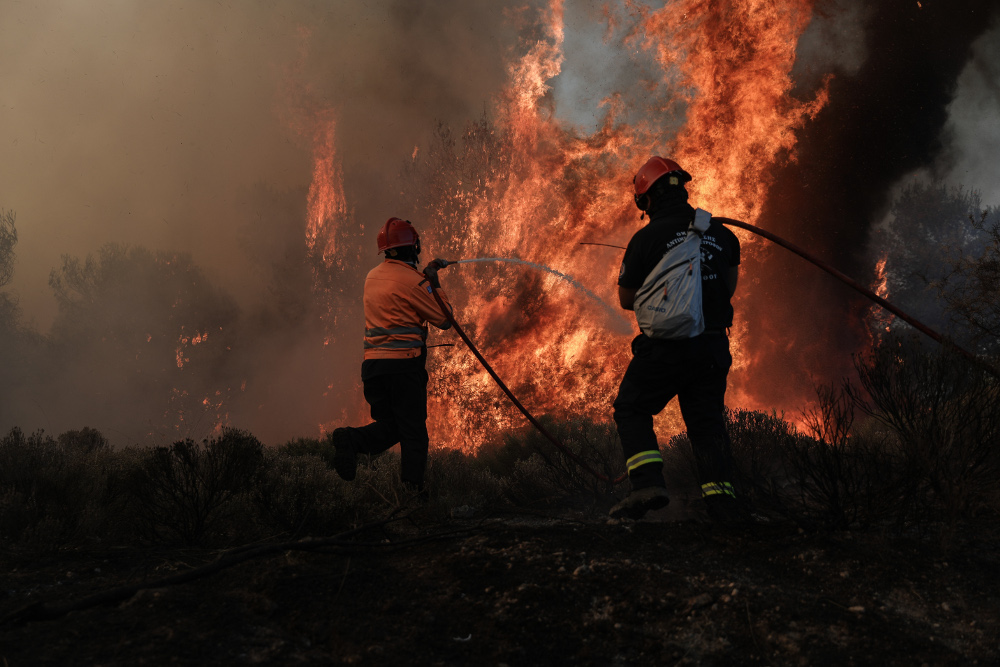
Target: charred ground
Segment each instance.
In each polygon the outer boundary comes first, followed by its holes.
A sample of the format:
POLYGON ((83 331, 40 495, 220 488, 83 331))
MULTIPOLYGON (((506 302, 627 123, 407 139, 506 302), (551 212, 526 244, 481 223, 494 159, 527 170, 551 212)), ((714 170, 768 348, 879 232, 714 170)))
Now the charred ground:
MULTIPOLYGON (((191 584, 144 590, 119 603, 74 612, 63 618, 3 627, 0 640, 6 664, 237 664, 241 663, 430 664, 914 664, 991 664, 999 658, 995 637, 1000 633, 997 534, 978 534, 947 555, 921 541, 850 532, 807 533, 787 523, 736 529, 664 516, 637 523, 608 523, 596 515, 566 512, 548 519, 530 513, 444 521, 421 508, 401 521, 358 536, 359 545, 314 553, 291 550, 247 562, 191 584)), ((206 549, 82 549, 31 557, 6 556, 3 613, 32 600, 69 599, 199 565, 216 554, 206 549)))

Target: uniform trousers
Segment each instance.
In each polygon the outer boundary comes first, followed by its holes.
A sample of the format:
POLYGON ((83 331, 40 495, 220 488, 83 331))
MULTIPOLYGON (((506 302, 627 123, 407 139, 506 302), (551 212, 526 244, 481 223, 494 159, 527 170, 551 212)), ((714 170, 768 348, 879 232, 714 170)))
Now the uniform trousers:
MULTIPOLYGON (((426 426, 427 410, 427 391, 428 375, 421 363, 418 368, 407 360, 398 364, 402 371, 370 375, 363 372, 364 397, 370 406, 370 414, 374 421, 366 426, 353 429, 359 453, 377 455, 399 443, 401 454, 401 476, 403 481, 422 486, 428 457, 429 438, 426 426)), ((382 360, 380 366, 393 365, 390 360, 382 360)))
POLYGON ((720 331, 680 340, 656 340, 641 334, 632 341, 633 358, 624 375, 614 406, 614 416, 626 461, 645 452, 653 452, 652 462, 640 465, 628 473, 633 490, 650 486, 663 486, 662 459, 658 460, 658 442, 653 426, 653 416, 661 412, 670 400, 677 396, 694 454, 701 484, 730 481, 732 468, 730 444, 726 429, 724 400, 728 373, 732 363, 728 337, 720 331))

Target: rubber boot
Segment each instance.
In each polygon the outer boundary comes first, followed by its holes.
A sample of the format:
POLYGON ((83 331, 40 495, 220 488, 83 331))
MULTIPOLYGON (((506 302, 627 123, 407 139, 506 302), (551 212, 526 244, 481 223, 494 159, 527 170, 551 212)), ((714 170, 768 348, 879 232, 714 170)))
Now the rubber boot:
POLYGON ((335 448, 333 464, 338 476, 347 481, 355 480, 357 469, 357 458, 358 450, 354 436, 353 429, 349 427, 336 428, 330 435, 330 440, 335 448))

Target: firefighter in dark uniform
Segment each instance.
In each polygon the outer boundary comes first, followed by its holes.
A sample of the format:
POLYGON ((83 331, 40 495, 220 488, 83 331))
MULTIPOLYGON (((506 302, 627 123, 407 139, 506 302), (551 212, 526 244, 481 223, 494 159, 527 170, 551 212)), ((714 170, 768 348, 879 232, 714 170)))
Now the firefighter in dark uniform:
MULTIPOLYGON (((715 217, 701 239, 702 301, 705 331, 698 336, 676 340, 659 340, 640 333, 631 343, 633 358, 624 375, 613 410, 632 489, 630 494, 610 511, 613 517, 639 519, 648 511, 665 507, 669 501, 662 472, 663 462, 653 425, 653 416, 662 411, 670 400, 677 396, 697 464, 702 493, 712 518, 725 521, 736 519, 741 511, 731 484, 731 453, 726 428, 724 399, 731 360, 727 331, 734 319, 730 300, 737 286, 740 247, 737 237, 715 217)), ((621 307, 633 311, 636 293, 670 246, 684 239, 695 216, 684 185, 692 179, 675 161, 655 156, 645 163, 634 178, 636 206, 649 216, 649 223, 634 234, 626 249, 618 282, 621 307)))
POLYGON ((419 236, 410 221, 390 217, 377 236, 378 251, 385 254, 385 260, 368 273, 364 288, 365 336, 362 375, 365 399, 370 406, 373 422, 363 427, 346 427, 335 429, 330 436, 335 449, 334 468, 345 481, 355 479, 358 454, 378 455, 399 442, 401 454, 401 478, 411 491, 422 492, 430 438, 426 427, 428 374, 425 369, 427 328, 428 322, 441 330, 450 328, 450 322, 433 296, 428 283, 433 284, 446 305, 450 306, 438 280, 437 271, 447 265, 447 261, 435 259, 421 273, 417 268, 420 245, 419 236))

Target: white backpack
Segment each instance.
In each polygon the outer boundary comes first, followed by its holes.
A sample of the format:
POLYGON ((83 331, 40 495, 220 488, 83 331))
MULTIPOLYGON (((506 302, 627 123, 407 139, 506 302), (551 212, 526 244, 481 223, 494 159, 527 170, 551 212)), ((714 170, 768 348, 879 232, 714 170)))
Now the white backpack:
POLYGON ((645 335, 655 339, 679 339, 690 338, 700 335, 705 329, 702 303, 701 238, 710 225, 711 213, 698 208, 685 239, 680 243, 668 249, 636 293, 634 308, 640 329, 645 335))

